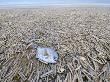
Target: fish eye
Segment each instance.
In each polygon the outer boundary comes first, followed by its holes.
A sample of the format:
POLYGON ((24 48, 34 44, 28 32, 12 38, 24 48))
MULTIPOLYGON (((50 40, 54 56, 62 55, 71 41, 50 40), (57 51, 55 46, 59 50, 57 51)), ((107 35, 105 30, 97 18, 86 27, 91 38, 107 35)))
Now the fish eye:
POLYGON ((54 56, 54 58, 53 56, 54 60, 57 60, 57 57, 54 56))

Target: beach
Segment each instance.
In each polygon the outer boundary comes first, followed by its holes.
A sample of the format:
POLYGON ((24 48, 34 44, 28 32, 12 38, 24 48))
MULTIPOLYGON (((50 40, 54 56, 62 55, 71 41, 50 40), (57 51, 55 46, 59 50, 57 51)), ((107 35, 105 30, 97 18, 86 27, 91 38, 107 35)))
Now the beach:
POLYGON ((35 8, 1 8, 0 11, 0 82, 104 82, 110 82, 110 7, 37 7, 35 8), (39 61, 36 57, 36 49, 38 46, 43 47, 47 47, 54 48, 58 54, 59 56, 57 63, 53 64, 46 64, 42 62, 39 61))

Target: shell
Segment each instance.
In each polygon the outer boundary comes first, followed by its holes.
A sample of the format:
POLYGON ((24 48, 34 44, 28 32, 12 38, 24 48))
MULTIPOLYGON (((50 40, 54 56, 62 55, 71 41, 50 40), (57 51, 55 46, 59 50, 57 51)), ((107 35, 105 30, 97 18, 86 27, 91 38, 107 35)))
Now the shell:
POLYGON ((40 60, 42 62, 47 63, 45 64, 52 63, 56 63, 57 59, 58 59, 58 55, 54 49, 52 48, 48 48, 38 47, 37 50, 36 55, 36 59, 37 57, 39 61, 40 60))

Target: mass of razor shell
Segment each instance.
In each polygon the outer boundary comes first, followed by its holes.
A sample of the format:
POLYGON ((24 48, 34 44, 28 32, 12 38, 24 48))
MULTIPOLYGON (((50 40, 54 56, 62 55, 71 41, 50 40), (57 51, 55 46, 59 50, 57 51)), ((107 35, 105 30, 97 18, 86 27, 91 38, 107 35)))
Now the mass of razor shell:
MULTIPOLYGON (((81 80, 79 81, 84 80, 80 77, 85 77, 85 74, 89 80, 95 79, 97 77, 95 76, 102 77, 104 73, 108 73, 106 74, 109 75, 110 67, 109 63, 108 63, 104 57, 100 58, 100 57, 102 54, 103 53, 99 53, 99 59, 100 60, 98 60, 93 57, 92 58, 90 53, 85 54, 87 55, 82 57, 80 53, 67 53, 64 58, 67 63, 68 61, 68 64, 61 65, 57 62, 58 56, 57 50, 56 52, 55 49, 48 47, 43 47, 37 46, 37 45, 33 43, 28 43, 27 45, 20 43, 16 43, 18 44, 11 45, 13 46, 9 49, 15 52, 9 53, 12 54, 18 53, 18 57, 17 55, 16 60, 13 59, 13 57, 9 58, 3 65, 4 67, 1 71, 1 73, 2 77, 6 77, 13 78, 14 74, 15 76, 18 71, 19 78, 20 76, 24 82, 25 81, 28 79, 29 81, 35 80, 41 78, 43 79, 44 78, 52 76, 54 77, 57 74, 66 74, 62 77, 67 78, 69 78, 69 80, 73 80, 78 79, 81 80), (25 69, 28 67, 29 68, 28 70, 25 75, 22 71, 23 69, 21 66, 20 68, 18 67, 20 63, 19 60, 22 59, 21 61, 25 63, 26 60, 29 61, 29 64, 25 69), (39 69, 33 71, 32 72, 29 77, 29 78, 26 77, 26 74, 28 75, 28 73, 33 69, 32 65, 37 63, 39 67, 39 69), (14 70, 12 71, 10 71, 6 76, 6 74, 8 70, 12 64, 15 65, 12 69, 14 70), (28 59, 23 58, 20 54, 22 51, 27 58, 28 59), (49 61, 45 59, 49 57, 45 57, 45 55, 48 56, 50 56, 50 61, 49 61), (38 60, 36 61, 32 61, 31 58, 34 57, 38 60), (57 63, 53 65, 51 64, 48 66, 47 64, 50 63, 57 63), (36 62, 40 61, 41 63, 39 64, 36 62), (54 57, 55 55, 56 59, 54 61, 54 57), (31 50, 29 54, 28 51, 28 50, 31 50), (80 74, 83 73, 84 75, 84 76, 80 74), (99 74, 96 74, 96 70, 97 72, 99 74), (73 77, 74 76, 75 76, 74 79, 72 79, 73 77), (23 52, 23 51, 27 51, 28 52, 23 52), (92 59, 93 61, 93 62, 91 61, 92 59), (101 66, 101 67, 99 66, 100 64, 101 66), (35 75, 37 76, 32 76, 35 75), (39 70, 39 73, 38 71, 39 70), (37 74, 34 74, 35 73, 37 74)), ((67 79, 64 79, 64 81, 67 81, 67 79)), ((57 77, 60 78, 60 76, 57 77)), ((106 77, 105 75, 104 77, 106 77)))
MULTIPOLYGON (((74 81, 84 82, 84 80, 87 82, 104 82, 102 81, 110 82, 110 44, 109 21, 108 8, 106 14, 106 9, 102 8, 98 8, 102 11, 100 12, 97 8, 87 9, 74 9, 66 10, 62 12, 59 12, 63 10, 61 9, 54 11, 55 13, 50 14, 50 12, 41 10, 39 8, 40 14, 35 8, 34 12, 35 11, 39 13, 33 14, 30 12, 30 16, 29 13, 24 10, 21 9, 16 21, 12 19, 12 24, 7 23, 11 21, 11 17, 9 17, 9 14, 3 12, 8 11, 6 10, 0 12, 6 14, 1 16, 1 21, 0 21, 3 26, 2 25, 0 30, 4 29, 3 30, 3 31, 0 35, 7 33, 6 36, 0 36, 3 40, 0 41, 0 81, 3 82, 12 82, 16 80, 20 82, 27 81, 32 82, 36 81, 37 82, 43 82, 47 81, 48 82, 51 80, 58 82, 72 82, 70 81, 76 82, 74 81), (59 57, 58 60, 55 64, 46 64, 43 62, 39 61, 36 57, 36 53, 37 47, 35 49, 31 47, 31 41, 25 40, 23 40, 27 42, 19 42, 24 38, 21 34, 25 35, 25 38, 28 38, 31 33, 31 31, 37 29, 35 36, 37 37, 36 44, 42 43, 40 44, 43 45, 38 47, 50 47, 48 48, 54 47, 54 49, 59 53, 59 57), (48 13, 48 18, 45 14, 45 17, 42 16, 45 12, 48 13), (34 18, 30 21, 28 17, 34 18), (22 18, 26 19, 24 23, 22 18), (58 44, 55 46, 53 46, 53 44, 58 44), (18 35, 18 31, 19 33, 21 32, 22 33, 18 35), (10 18, 10 21, 6 20, 10 18), (22 17, 20 19, 20 16, 24 16, 22 17), (34 15, 37 15, 37 16, 34 17, 34 15), (26 16, 25 14, 27 13, 28 13, 26 16), (3 16, 4 18, 3 20, 2 18, 3 16), (24 15, 22 13, 23 11, 24 15)), ((13 12, 17 14, 17 12, 11 11, 7 13, 9 13, 13 16, 13 12)))

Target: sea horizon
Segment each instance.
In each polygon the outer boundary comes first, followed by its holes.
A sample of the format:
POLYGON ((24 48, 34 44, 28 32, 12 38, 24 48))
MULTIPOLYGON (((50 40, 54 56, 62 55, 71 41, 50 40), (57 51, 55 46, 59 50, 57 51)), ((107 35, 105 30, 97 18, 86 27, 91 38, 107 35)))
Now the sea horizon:
POLYGON ((25 7, 27 8, 30 7, 34 8, 35 7, 110 7, 110 4, 94 3, 76 3, 74 4, 0 4, 0 8, 15 8, 13 7, 17 8, 15 7, 20 8, 24 8, 22 7, 26 8, 25 7))

